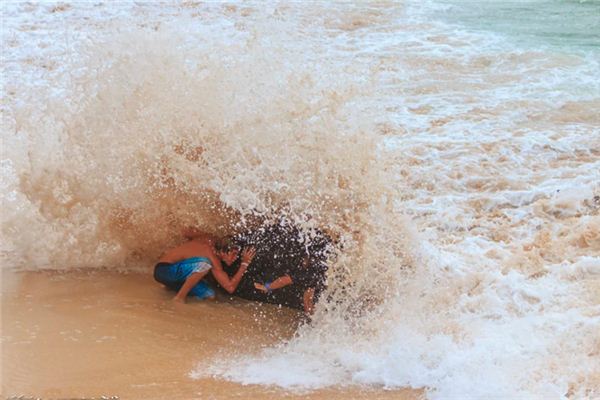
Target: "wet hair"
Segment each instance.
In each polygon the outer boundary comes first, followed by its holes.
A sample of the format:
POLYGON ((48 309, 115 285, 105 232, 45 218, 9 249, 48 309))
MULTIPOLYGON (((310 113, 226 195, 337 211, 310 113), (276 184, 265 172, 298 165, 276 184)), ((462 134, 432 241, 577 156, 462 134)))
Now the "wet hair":
POLYGON ((233 250, 239 250, 240 248, 239 244, 236 242, 234 236, 230 235, 228 235, 218 239, 215 243, 215 248, 217 252, 226 253, 228 253, 233 250))

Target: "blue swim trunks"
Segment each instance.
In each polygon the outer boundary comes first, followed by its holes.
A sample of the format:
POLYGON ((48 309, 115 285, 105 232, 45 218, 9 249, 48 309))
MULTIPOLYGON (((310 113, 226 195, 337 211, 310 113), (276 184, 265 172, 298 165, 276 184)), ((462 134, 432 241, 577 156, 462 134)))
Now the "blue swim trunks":
MULTIPOLYGON (((211 269, 212 265, 209 259, 204 257, 193 257, 174 263, 159 263, 155 266, 154 273, 155 280, 174 290, 178 291, 184 283, 187 278, 193 273, 200 272, 205 272, 211 269)), ((202 299, 215 296, 215 292, 206 282, 201 281, 193 287, 188 294, 188 296, 196 296, 202 299)))

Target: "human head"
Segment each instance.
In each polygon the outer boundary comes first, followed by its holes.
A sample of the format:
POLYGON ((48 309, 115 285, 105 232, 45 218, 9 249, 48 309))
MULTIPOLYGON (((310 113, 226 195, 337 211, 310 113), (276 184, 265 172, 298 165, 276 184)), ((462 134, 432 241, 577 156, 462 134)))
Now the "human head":
POLYGON ((231 265, 239 256, 240 249, 239 245, 235 243, 233 236, 229 235, 223 237, 215 242, 215 248, 217 256, 227 265, 231 265))

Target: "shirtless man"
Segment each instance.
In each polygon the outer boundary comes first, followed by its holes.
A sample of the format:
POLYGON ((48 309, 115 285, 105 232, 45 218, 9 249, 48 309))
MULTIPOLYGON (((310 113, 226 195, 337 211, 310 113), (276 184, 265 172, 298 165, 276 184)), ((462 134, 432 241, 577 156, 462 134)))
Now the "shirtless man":
POLYGON ((241 252, 241 265, 231 279, 223 269, 221 262, 230 265, 240 256, 240 247, 235 244, 230 236, 218 239, 206 234, 198 234, 191 240, 177 247, 167 251, 162 255, 154 270, 154 279, 168 287, 177 291, 174 301, 185 303, 185 299, 189 295, 197 296, 201 299, 214 298, 215 293, 206 282, 201 281, 210 271, 217 282, 229 293, 233 293, 236 289, 254 256, 256 252, 254 248, 248 247, 241 252))

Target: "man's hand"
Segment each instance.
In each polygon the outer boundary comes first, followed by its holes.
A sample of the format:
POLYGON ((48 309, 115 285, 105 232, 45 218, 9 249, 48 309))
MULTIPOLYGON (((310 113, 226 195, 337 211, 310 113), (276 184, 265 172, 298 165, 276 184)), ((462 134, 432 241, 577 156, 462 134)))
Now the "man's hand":
POLYGON ((247 247, 242 251, 241 258, 241 263, 244 264, 249 265, 256 254, 256 249, 253 247, 247 247))
POLYGON ((255 281, 254 286, 255 288, 260 291, 266 293, 269 291, 267 289, 263 284, 256 282, 255 281))

